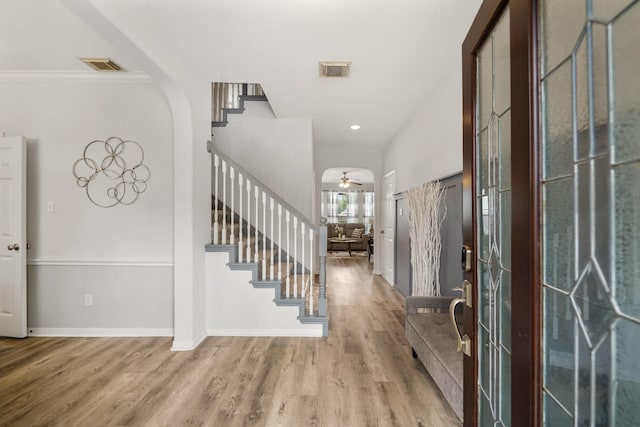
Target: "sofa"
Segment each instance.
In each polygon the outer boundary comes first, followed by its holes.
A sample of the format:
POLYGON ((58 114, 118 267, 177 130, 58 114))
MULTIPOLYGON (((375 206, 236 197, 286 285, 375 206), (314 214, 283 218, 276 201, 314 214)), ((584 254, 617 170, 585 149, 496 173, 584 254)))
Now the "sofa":
MULTIPOLYGON (((349 245, 352 251, 368 251, 368 245, 370 237, 369 234, 364 234, 364 230, 361 237, 355 242, 349 244, 345 243, 333 243, 328 239, 334 238, 338 238, 338 231, 336 231, 336 223, 327 223, 327 251, 345 251, 349 249, 349 245)), ((347 238, 351 238, 353 231, 357 228, 365 229, 365 225, 361 223, 340 223, 339 226, 343 228, 342 234, 346 235, 347 238)))
MULTIPOLYGON (((457 345, 457 340, 448 311, 450 304, 454 297, 443 296, 431 297, 410 296, 406 298, 406 337, 412 348, 413 357, 420 360, 458 417, 463 419, 463 353, 456 351, 457 345), (424 312, 419 309, 425 308, 424 312)), ((456 310, 456 320, 459 326, 462 321, 461 311, 456 310)))

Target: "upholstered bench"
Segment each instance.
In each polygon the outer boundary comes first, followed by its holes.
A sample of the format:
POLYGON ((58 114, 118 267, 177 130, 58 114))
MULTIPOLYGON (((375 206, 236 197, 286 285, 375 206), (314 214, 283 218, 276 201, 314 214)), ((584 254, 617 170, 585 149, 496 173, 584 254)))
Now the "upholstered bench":
POLYGON ((406 297, 406 336, 412 348, 414 359, 418 357, 458 417, 463 419, 463 355, 456 351, 457 341, 448 312, 449 305, 453 297, 410 297, 406 297), (418 308, 426 308, 428 312, 419 312, 418 308))

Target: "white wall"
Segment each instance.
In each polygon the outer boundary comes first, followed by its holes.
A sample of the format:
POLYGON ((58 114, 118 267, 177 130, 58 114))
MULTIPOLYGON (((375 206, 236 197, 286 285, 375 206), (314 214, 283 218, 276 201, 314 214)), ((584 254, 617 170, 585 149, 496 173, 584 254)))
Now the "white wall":
POLYGON ((107 328, 144 329, 171 335, 173 324, 173 146, 171 115, 165 95, 150 79, 138 81, 112 79, 80 80, 76 82, 46 81, 46 77, 37 81, 0 82, 0 131, 10 135, 24 135, 28 140, 28 240, 32 246, 28 255, 29 327, 41 329, 107 328), (108 208, 95 207, 87 198, 85 191, 76 185, 72 167, 90 141, 116 136, 138 142, 144 147, 145 161, 151 171, 147 189, 133 205, 108 208), (94 306, 84 306, 84 294, 95 294, 94 306), (46 212, 47 201, 55 202, 55 213, 46 212))
POLYGON ((313 194, 315 182, 313 164, 313 142, 311 121, 307 119, 276 119, 267 102, 255 101, 248 101, 242 114, 233 114, 228 116, 229 123, 226 127, 214 129, 213 143, 218 148, 308 218, 312 219, 313 194))
MULTIPOLYGON (((173 253, 174 338, 172 350, 189 350, 194 348, 206 337, 205 302, 205 258, 204 245, 210 241, 210 158, 206 153, 206 142, 210 136, 210 82, 218 80, 219 68, 218 56, 208 51, 207 43, 199 45, 202 52, 194 57, 181 57, 186 50, 181 44, 189 43, 194 26, 185 26, 182 32, 166 32, 167 24, 160 19, 149 19, 155 9, 174 10, 164 18, 176 20, 187 10, 182 4, 114 2, 109 0, 59 0, 92 28, 135 62, 159 84, 168 100, 172 116, 174 146, 173 179, 174 190, 173 253)), ((201 39, 217 39, 215 17, 204 13, 198 23, 200 29, 197 33, 201 39)))
POLYGON ((383 157, 383 172, 396 171, 396 191, 402 192, 423 183, 462 171, 462 76, 460 64, 456 64, 439 84, 434 85, 433 93, 425 94, 425 104, 398 134, 390 144, 385 147, 383 157))

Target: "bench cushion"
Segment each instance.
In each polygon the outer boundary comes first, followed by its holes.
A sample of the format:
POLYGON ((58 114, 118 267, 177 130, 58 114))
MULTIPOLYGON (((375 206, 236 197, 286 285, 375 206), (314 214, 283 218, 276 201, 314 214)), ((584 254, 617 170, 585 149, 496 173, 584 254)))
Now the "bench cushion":
POLYGON ((448 314, 442 313, 419 313, 408 315, 406 319, 406 334, 409 342, 417 354, 419 358, 459 418, 463 418, 463 354, 456 351, 456 337, 448 314))

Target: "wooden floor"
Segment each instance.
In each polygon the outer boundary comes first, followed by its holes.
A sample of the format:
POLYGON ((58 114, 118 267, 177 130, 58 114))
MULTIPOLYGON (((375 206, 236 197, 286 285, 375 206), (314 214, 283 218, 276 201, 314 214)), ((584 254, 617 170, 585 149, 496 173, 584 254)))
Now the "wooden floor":
POLYGON ((21 340, 0 339, 0 426, 198 426, 456 426, 460 424, 420 363, 413 359, 404 335, 404 310, 402 298, 378 276, 373 276, 366 257, 337 256, 328 260, 330 330, 328 338, 257 338, 209 337, 193 352, 170 352, 171 338, 29 338, 21 340))

